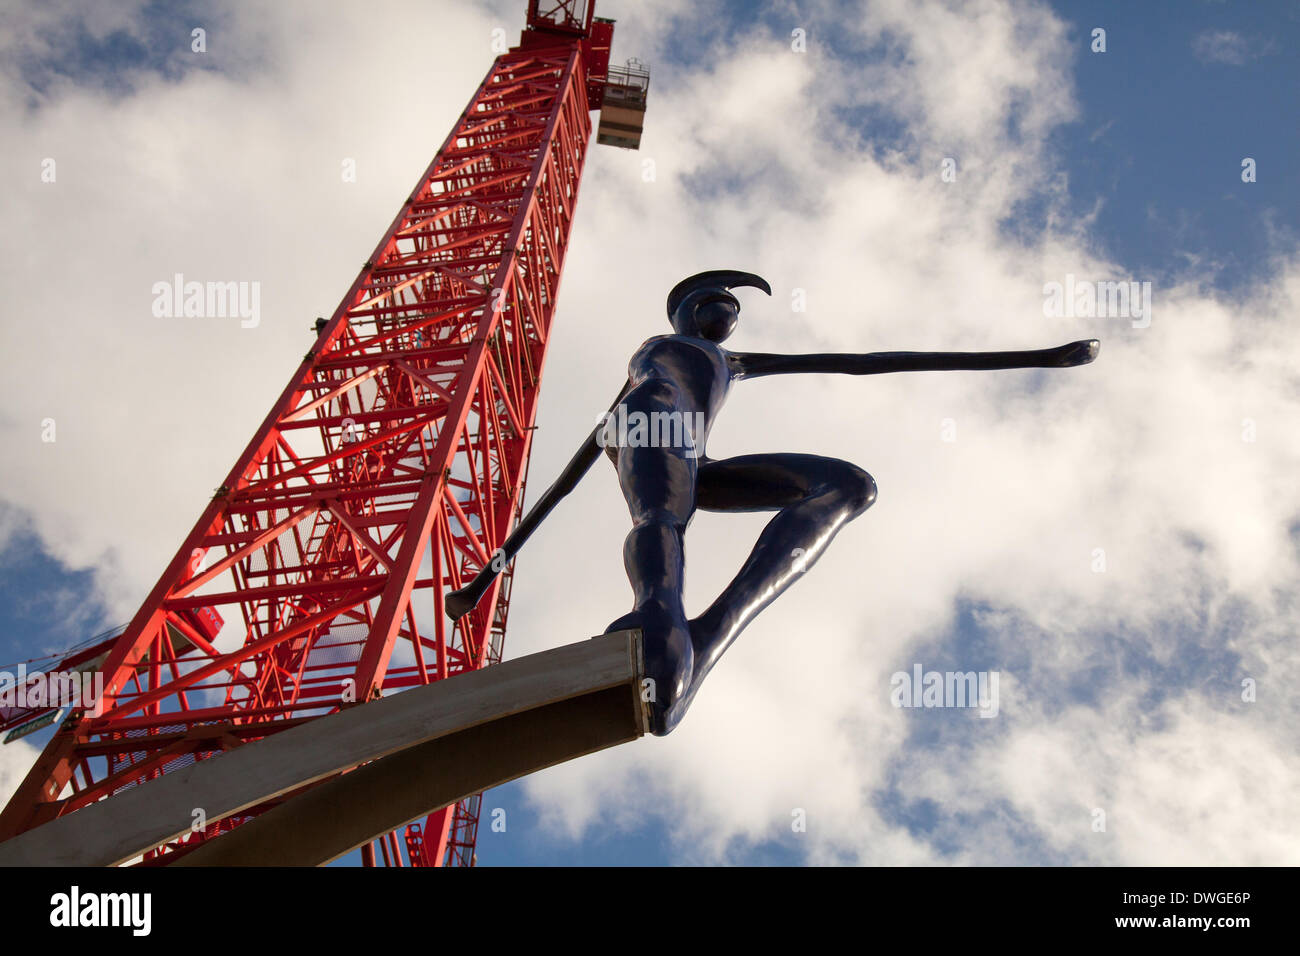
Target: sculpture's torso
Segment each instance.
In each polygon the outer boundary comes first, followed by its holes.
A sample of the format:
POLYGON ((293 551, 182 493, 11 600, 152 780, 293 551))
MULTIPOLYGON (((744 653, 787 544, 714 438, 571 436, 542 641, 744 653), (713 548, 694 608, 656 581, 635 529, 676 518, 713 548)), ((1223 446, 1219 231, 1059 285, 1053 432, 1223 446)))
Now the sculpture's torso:
POLYGON ((728 393, 732 378, 728 353, 714 342, 702 338, 668 334, 653 337, 645 341, 629 361, 628 374, 632 389, 628 397, 629 404, 660 410, 681 412, 695 420, 701 415, 705 433, 694 436, 701 453, 709 430, 728 393))

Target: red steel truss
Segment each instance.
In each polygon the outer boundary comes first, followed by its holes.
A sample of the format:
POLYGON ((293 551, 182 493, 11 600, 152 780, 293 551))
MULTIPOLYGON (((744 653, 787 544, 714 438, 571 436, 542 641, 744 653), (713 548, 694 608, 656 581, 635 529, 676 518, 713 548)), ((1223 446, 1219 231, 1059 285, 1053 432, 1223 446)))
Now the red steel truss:
MULTIPOLYGON (((592 93, 603 79, 612 24, 598 20, 600 43, 590 39, 591 13, 582 3, 533 1, 522 44, 499 57, 268 416, 102 665, 106 691, 101 715, 75 710, 59 729, 0 817, 0 840, 171 771, 333 711, 499 660, 507 620, 509 572, 473 612, 452 625, 443 613, 443 594, 471 579, 498 547, 519 515, 542 370, 591 127, 592 93), (218 646, 193 624, 195 610, 214 606, 228 623, 218 646)), ((480 800, 475 797, 362 848, 366 864, 429 865, 472 863, 480 800)), ((147 853, 145 863, 161 864, 271 807, 269 802, 147 853)))

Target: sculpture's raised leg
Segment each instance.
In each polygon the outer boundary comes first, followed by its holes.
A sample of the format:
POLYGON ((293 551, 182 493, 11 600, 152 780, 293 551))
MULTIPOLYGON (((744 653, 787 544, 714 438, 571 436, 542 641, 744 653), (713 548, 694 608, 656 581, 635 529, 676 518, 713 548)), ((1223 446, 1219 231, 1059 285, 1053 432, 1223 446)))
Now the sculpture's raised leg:
POLYGON ((869 473, 843 460, 802 454, 758 454, 701 463, 697 483, 697 506, 703 510, 727 512, 780 511, 765 527, 741 570, 708 609, 691 622, 694 662, 692 685, 683 704, 688 704, 697 686, 746 625, 817 561, 842 526, 869 508, 876 498, 876 485, 869 473))

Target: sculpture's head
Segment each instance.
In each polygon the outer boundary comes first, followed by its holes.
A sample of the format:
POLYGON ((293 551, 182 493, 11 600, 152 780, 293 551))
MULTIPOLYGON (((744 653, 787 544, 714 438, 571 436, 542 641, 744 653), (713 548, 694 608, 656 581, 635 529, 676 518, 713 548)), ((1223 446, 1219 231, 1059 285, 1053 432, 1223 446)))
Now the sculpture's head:
POLYGON ((670 292, 667 299, 667 310, 670 322, 679 335, 702 338, 715 342, 722 342, 735 330, 740 309, 739 300, 728 291, 732 288, 746 286, 758 288, 771 296, 771 289, 767 282, 755 274, 731 270, 715 270, 696 274, 681 281, 670 292))

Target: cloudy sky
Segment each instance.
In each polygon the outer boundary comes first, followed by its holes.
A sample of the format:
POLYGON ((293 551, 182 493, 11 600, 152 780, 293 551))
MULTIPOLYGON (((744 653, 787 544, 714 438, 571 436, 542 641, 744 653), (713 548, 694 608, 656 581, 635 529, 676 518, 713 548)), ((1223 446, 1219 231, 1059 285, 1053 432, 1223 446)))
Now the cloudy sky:
MULTIPOLYGON (((622 383, 627 359, 643 339, 665 331, 663 295, 682 276, 712 267, 754 270, 772 282, 773 298, 748 289, 734 349, 763 351, 1018 350, 1098 337, 1100 359, 1081 369, 765 379, 739 385, 710 440, 711 457, 789 450, 847 458, 872 472, 881 490, 875 506, 841 533, 824 560, 750 627, 713 673, 680 728, 489 792, 484 807, 504 809, 505 831, 480 834, 480 863, 1300 864, 1297 607, 1300 602, 1300 316, 1300 143, 1294 117, 1300 13, 1292 3, 823 0, 721 3, 600 1, 596 13, 617 19, 614 57, 651 63, 650 105, 640 152, 598 146, 589 156, 549 359, 531 470, 534 496, 563 465, 622 383), (998 674, 998 711, 893 706, 892 675, 922 671, 998 674), (1051 314, 1045 288, 1118 281, 1150 289, 1147 315, 1051 314)), ((0 257, 3 477, 0 483, 0 664, 72 645, 130 618, 313 340, 312 319, 332 309, 490 65, 493 29, 518 34, 525 2, 0 2, 0 257), (174 275, 261 283, 260 320, 155 318, 152 285, 174 275), (206 30, 206 53, 192 52, 193 28, 206 30)), ((619 554, 628 521, 614 478, 602 464, 539 532, 518 561, 507 657, 596 635, 631 604, 619 554)), ((688 535, 688 609, 701 610, 738 569, 766 517, 699 514, 688 535)), ((0 799, 18 783, 48 734, 0 748, 0 799)))

